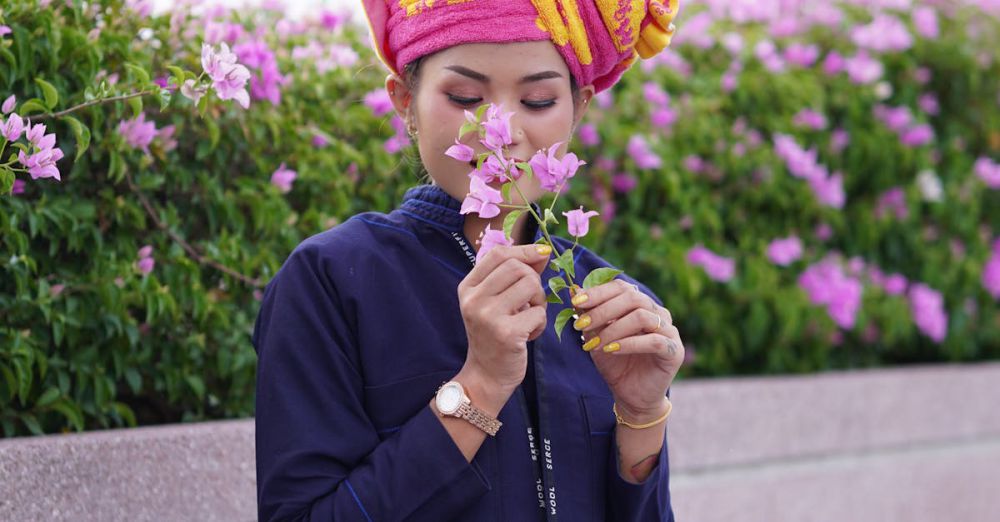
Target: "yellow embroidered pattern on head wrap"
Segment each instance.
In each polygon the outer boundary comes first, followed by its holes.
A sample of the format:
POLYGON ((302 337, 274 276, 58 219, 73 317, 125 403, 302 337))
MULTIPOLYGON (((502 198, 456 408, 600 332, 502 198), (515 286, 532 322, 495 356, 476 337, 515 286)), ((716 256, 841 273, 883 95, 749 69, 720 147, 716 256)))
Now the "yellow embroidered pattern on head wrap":
POLYGON ((585 26, 580 16, 576 0, 531 0, 539 14, 536 24, 542 30, 550 33, 552 41, 557 45, 561 46, 569 42, 581 64, 588 65, 593 61, 585 26))
MULTIPOLYGON (((401 8, 406 10, 407 18, 421 13, 434 7, 435 2, 441 0, 399 0, 398 4, 401 8)), ((471 1, 473 0, 447 0, 445 5, 453 5, 471 1)))

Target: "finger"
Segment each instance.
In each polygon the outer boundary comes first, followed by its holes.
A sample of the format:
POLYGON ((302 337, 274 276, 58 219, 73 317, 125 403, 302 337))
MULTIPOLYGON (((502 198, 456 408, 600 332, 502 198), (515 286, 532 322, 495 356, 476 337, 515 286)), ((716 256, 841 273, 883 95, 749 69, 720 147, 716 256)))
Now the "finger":
POLYGON ((593 308, 617 296, 626 292, 634 292, 632 285, 621 279, 616 279, 588 289, 575 295, 572 300, 573 306, 579 310, 585 310, 593 308))
POLYGON ((533 328, 528 335, 528 340, 534 340, 543 334, 547 324, 547 314, 545 305, 538 305, 530 307, 526 310, 520 312, 513 316, 513 322, 518 325, 523 325, 527 328, 533 328))
POLYGON ((466 285, 477 286, 502 263, 508 259, 519 259, 525 263, 532 264, 548 260, 551 254, 551 248, 546 252, 539 253, 538 249, 539 245, 531 244, 530 245, 500 246, 495 247, 485 254, 463 281, 466 285))
POLYGON ((501 303, 502 309, 509 314, 514 313, 526 302, 534 306, 544 305, 546 301, 540 282, 536 275, 532 271, 532 275, 523 277, 519 279, 511 286, 497 296, 501 303))
POLYGON ((664 334, 667 330, 667 326, 662 315, 643 308, 633 310, 610 324, 591 329, 584 333, 587 342, 594 337, 600 337, 602 345, 593 348, 601 348, 605 345, 617 340, 623 339, 632 336, 648 334, 664 334))
POLYGON ((526 265, 518 259, 508 258, 491 272, 476 288, 478 293, 485 296, 493 296, 498 295, 510 287, 522 278, 529 276, 533 276, 541 283, 540 278, 526 265))
POLYGON ((669 336, 658 334, 644 334, 616 340, 592 350, 592 355, 597 356, 607 355, 611 356, 643 354, 655 355, 665 360, 676 361, 682 361, 684 354, 683 342, 676 336, 669 336))
POLYGON ((579 310, 579 317, 574 323, 574 328, 580 331, 585 332, 604 328, 610 323, 624 317, 634 310, 641 309, 650 310, 651 299, 647 296, 633 292, 624 292, 616 295, 607 301, 601 304, 586 310, 579 310))

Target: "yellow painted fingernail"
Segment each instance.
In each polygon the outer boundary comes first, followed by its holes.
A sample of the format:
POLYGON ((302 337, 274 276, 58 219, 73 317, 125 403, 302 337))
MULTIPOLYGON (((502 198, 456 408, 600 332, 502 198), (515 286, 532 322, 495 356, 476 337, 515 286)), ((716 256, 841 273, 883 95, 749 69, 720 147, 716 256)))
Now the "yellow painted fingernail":
POLYGON ((585 343, 582 347, 585 351, 589 352, 595 348, 600 344, 600 337, 595 337, 585 343))
POLYGON ((574 323, 574 328, 577 330, 582 330, 591 324, 591 317, 588 315, 584 315, 578 319, 574 323))
POLYGON ((617 342, 613 342, 604 347, 603 350, 605 352, 614 352, 620 350, 620 344, 617 342))
POLYGON ((588 296, 584 293, 580 293, 572 297, 571 301, 574 306, 578 306, 588 300, 588 296))
POLYGON ((552 248, 548 245, 540 245, 536 247, 536 251, 537 251, 539 255, 547 256, 551 254, 552 248))

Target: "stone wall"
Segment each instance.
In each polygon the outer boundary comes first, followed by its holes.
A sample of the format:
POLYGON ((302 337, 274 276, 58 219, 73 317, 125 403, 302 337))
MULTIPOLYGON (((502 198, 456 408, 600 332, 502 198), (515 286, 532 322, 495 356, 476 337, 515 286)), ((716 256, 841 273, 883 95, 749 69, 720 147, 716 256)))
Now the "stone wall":
MULTIPOLYGON (((878 521, 1000 521, 1000 363, 827 373, 809 376, 691 380, 677 383, 671 393, 675 407, 668 430, 672 469, 671 488, 676 516, 680 522, 747 521, 878 521)), ((242 420, 0 440, 0 520, 199 520, 254 520, 256 515, 253 421, 242 420)))

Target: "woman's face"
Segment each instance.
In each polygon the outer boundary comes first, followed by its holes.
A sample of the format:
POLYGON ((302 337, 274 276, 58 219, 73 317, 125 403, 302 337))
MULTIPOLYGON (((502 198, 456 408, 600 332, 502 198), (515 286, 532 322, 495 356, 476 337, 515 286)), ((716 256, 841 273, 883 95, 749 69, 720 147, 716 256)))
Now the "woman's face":
MULTIPOLYGON (((559 154, 564 154, 573 131, 593 93, 592 86, 581 88, 576 108, 571 92, 569 68, 550 41, 537 41, 503 44, 467 44, 455 46, 426 57, 420 65, 416 93, 410 93, 398 78, 391 75, 386 84, 398 113, 416 128, 419 152, 423 163, 434 182, 460 202, 469 192, 470 179, 468 175, 474 165, 445 156, 445 151, 452 146, 465 119, 464 110, 472 110, 485 103, 501 104, 506 111, 514 111, 508 157, 527 162, 535 152, 562 141, 559 154)), ((544 193, 537 180, 523 176, 517 184, 528 200, 534 202, 544 193)), ((475 133, 469 133, 460 140, 474 149, 477 154, 487 150, 475 133)), ((515 189, 510 193, 514 204, 524 204, 515 189)), ((496 182, 490 185, 498 189, 502 183, 496 182)))

